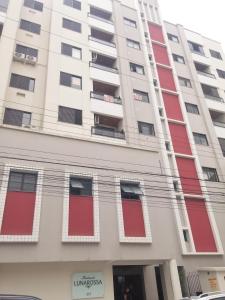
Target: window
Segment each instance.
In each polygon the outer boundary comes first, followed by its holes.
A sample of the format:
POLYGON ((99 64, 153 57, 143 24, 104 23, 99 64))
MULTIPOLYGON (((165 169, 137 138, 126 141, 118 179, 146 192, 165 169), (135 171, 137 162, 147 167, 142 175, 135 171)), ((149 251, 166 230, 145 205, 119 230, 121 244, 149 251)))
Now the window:
POLYGON ((217 172, 215 168, 202 167, 203 175, 205 180, 206 180, 214 182, 219 182, 219 178, 217 172))
POLYGON ((192 87, 191 82, 189 79, 181 77, 178 77, 179 82, 181 86, 185 87, 190 88, 192 87))
POLYGON ((195 144, 207 146, 209 145, 208 143, 207 136, 204 134, 197 133, 193 132, 193 136, 194 138, 195 144))
POLYGON ((20 24, 20 28, 27 31, 37 34, 40 34, 41 29, 41 25, 39 25, 39 24, 28 21, 21 19, 20 24))
POLYGON ((138 183, 121 183, 121 198, 123 199, 140 200, 140 196, 143 194, 140 187, 138 183))
POLYGON ((204 49, 203 51, 203 46, 193 42, 188 41, 189 49, 190 47, 191 52, 205 56, 204 49))
POLYGON ((58 121, 73 124, 82 125, 82 111, 77 109, 70 108, 62 106, 59 106, 58 115, 58 121))
POLYGON ((224 157, 225 157, 225 139, 221 138, 218 138, 218 139, 221 149, 222 152, 224 157))
POLYGON ((144 67, 143 66, 132 63, 130 63, 130 68, 131 72, 133 72, 137 73, 141 75, 144 75, 145 74, 144 69, 144 67))
POLYGON ((61 45, 61 53, 65 55, 70 56, 74 58, 81 59, 82 57, 82 49, 80 48, 74 47, 74 46, 63 43, 61 45))
POLYGON ((31 113, 22 111, 9 108, 6 108, 5 111, 3 123, 6 124, 17 126, 23 126, 21 125, 28 126, 29 126, 31 122, 31 113))
POLYGON ((185 64, 185 62, 184 57, 176 54, 172 54, 173 56, 173 60, 176 62, 183 64, 185 64))
POLYGON ((29 91, 34 91, 35 83, 35 79, 20 75, 12 73, 11 75, 10 86, 11 87, 17 88, 29 91))
POLYGON ((185 103, 186 108, 187 112, 195 114, 199 114, 199 110, 197 105, 190 103, 185 103))
POLYGON ((34 192, 36 191, 37 179, 37 173, 28 172, 30 173, 15 171, 10 171, 8 186, 8 191, 13 192, 11 191, 18 192, 34 192))
POLYGON ((203 90, 203 94, 207 97, 219 99, 221 99, 217 88, 215 87, 210 86, 203 84, 201 84, 202 90, 203 90))
POLYGON ((43 11, 43 3, 39 2, 40 1, 30 0, 24 0, 24 6, 31 8, 38 11, 43 11))
POLYGON ((92 179, 88 178, 72 177, 70 177, 70 193, 71 195, 86 196, 92 196, 92 179))
POLYGON ((64 0, 64 5, 66 5, 76 9, 81 10, 81 2, 76 0, 64 0))
POLYGON ((127 39, 127 45, 128 47, 133 48, 139 50, 140 50, 140 43, 136 41, 129 39, 127 39))
POLYGON ((222 57, 220 52, 213 50, 210 49, 209 52, 210 50, 211 57, 221 60, 222 60, 222 57))
POLYGON ((225 79, 225 71, 218 69, 217 70, 218 76, 221 78, 225 79))
POLYGON ((179 41, 178 36, 168 33, 167 35, 169 40, 174 42, 179 43, 179 41))
POLYGON ((137 28, 137 26, 136 21, 129 19, 124 17, 124 24, 131 27, 136 28, 137 28))
POLYGON ((79 76, 74 75, 63 72, 60 72, 60 84, 65 86, 70 87, 77 89, 82 89, 82 78, 79 76))
POLYGON ((8 7, 8 4, 9 0, 0 0, 0 11, 2 12, 6 12, 8 7))
POLYGON ((63 28, 64 28, 77 32, 81 33, 81 24, 77 22, 64 18, 63 19, 63 28))
POLYGON ((21 45, 17 44, 16 46, 16 50, 15 50, 16 52, 25 54, 25 56, 30 56, 37 57, 38 55, 38 50, 33 48, 28 47, 21 45))
POLYGON ((147 92, 145 92, 137 90, 134 89, 133 92, 134 100, 146 102, 149 102, 149 97, 147 92))
POLYGON ((155 136, 155 134, 154 125, 149 123, 143 122, 138 121, 138 125, 139 133, 142 134, 146 135, 155 136))

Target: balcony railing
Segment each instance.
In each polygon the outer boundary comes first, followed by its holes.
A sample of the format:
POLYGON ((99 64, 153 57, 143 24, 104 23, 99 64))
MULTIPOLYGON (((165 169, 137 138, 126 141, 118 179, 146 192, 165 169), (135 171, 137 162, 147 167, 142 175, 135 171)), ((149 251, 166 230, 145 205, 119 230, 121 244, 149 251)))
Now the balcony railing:
POLYGON ((101 126, 92 126, 91 131, 93 135, 98 135, 112 138, 121 139, 125 139, 125 133, 122 131, 118 131, 118 130, 105 127, 101 126))
POLYGON ((96 38, 92 36, 89 36, 89 40, 91 40, 102 44, 108 46, 115 48, 116 48, 116 47, 115 43, 111 42, 110 42, 96 38))
POLYGON ((99 16, 93 15, 95 14, 88 13, 88 16, 96 19, 102 21, 113 25, 113 22, 110 20, 103 18, 99 16))
POLYGON ((91 68, 92 67, 105 71, 114 73, 118 73, 118 69, 116 68, 114 68, 98 64, 94 62, 90 62, 89 64, 91 68))
POLYGON ((204 94, 205 98, 215 101, 224 103, 224 99, 218 96, 219 97, 210 95, 207 94, 204 94))
POLYGON ((201 75, 215 79, 217 77, 215 75, 210 73, 197 70, 197 72, 200 76, 201 75))
POLYGON ((121 106, 122 102, 122 101, 120 97, 110 96, 112 95, 103 94, 96 92, 91 92, 90 95, 91 98, 97 99, 103 101, 109 102, 111 103, 120 104, 121 106))
POLYGON ((225 128, 225 122, 223 122, 213 121, 213 123, 215 126, 225 128))

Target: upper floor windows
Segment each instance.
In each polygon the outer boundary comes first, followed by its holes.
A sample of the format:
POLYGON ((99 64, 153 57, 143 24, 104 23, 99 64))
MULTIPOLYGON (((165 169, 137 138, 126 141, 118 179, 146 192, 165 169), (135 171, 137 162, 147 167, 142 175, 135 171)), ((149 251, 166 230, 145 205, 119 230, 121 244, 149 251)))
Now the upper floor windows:
POLYGON ((65 55, 70 56, 77 59, 81 59, 82 57, 82 49, 68 44, 62 43, 61 46, 61 53, 65 55))
POLYGON ((65 28, 71 30, 75 32, 77 32, 81 33, 81 24, 77 22, 64 18, 63 19, 63 28, 65 28))
POLYGON ((121 190, 121 197, 122 199, 139 200, 141 199, 141 195, 143 195, 143 193, 140 187, 139 183, 133 183, 121 182, 120 188, 121 190))
POLYGON ((172 54, 173 58, 174 61, 182 64, 186 64, 185 63, 184 57, 176 54, 172 54))
POLYGON ((205 97, 208 98, 219 101, 221 100, 218 90, 216 87, 210 86, 205 84, 201 84, 202 90, 205 97))
POLYGON ((199 110, 197 105, 190 103, 185 103, 186 108, 187 112, 195 114, 199 114, 199 110))
POLYGON ((155 134, 154 125, 149 123, 143 122, 138 121, 138 125, 139 133, 144 134, 144 135, 155 136, 155 134))
POLYGON ((193 132, 193 136, 194 138, 195 144, 207 146, 209 145, 208 143, 207 136, 205 134, 201 134, 199 133, 193 132))
POLYGON ((145 92, 138 90, 134 89, 133 92, 134 100, 145 102, 149 102, 149 97, 147 92, 145 92))
POLYGON ((215 182, 219 182, 219 178, 217 172, 218 171, 214 168, 202 167, 203 175, 205 180, 215 182))
POLYGON ((220 52, 213 50, 210 49, 209 52, 210 50, 211 57, 221 60, 222 60, 222 57, 220 52))
POLYGON ((192 87, 191 82, 189 79, 181 77, 178 77, 179 82, 181 86, 185 87, 190 88, 192 87))
POLYGON ((82 78, 79 76, 74 75, 63 72, 60 72, 60 84, 65 86, 70 87, 77 89, 82 89, 82 78))
POLYGON ((6 12, 8 7, 8 4, 9 0, 0 0, 0 12, 6 12))
POLYGON ((225 71, 223 70, 217 69, 218 76, 221 78, 225 79, 225 71))
POLYGON ((24 0, 24 6, 31 8, 38 11, 43 11, 43 3, 35 0, 24 0))
POLYGON ((38 54, 38 50, 30 47, 25 46, 18 44, 16 46, 15 52, 24 54, 26 56, 32 56, 37 58, 38 54))
POLYGON ((168 33, 167 34, 169 40, 174 42, 179 43, 179 40, 178 36, 168 33))
POLYGON ((36 192, 37 178, 37 173, 31 173, 15 171, 10 171, 10 173, 8 185, 8 191, 12 192, 36 192))
POLYGON ((31 113, 19 110, 8 108, 6 108, 5 111, 3 123, 6 124, 16 126, 29 126, 31 122, 31 113))
POLYGON ((82 125, 82 111, 77 109, 69 108, 70 107, 59 106, 58 115, 58 121, 66 123, 74 124, 78 125, 82 125))
POLYGON ((27 31, 37 34, 40 34, 41 30, 41 25, 36 23, 31 22, 23 19, 21 19, 20 24, 20 28, 27 31))
POLYGON ((70 195, 83 196, 92 196, 92 180, 91 178, 79 177, 70 177, 70 195))
POLYGON ((140 50, 140 43, 136 41, 129 39, 127 39, 127 45, 128 47, 133 48, 139 50, 140 50))
POLYGON ((144 67, 140 65, 134 63, 130 63, 130 68, 131 72, 139 73, 137 74, 143 75, 145 74, 144 69, 144 67))
POLYGON ((137 24, 136 21, 129 19, 125 17, 124 18, 124 24, 131 27, 136 28, 137 28, 137 24))
POLYGON ((35 83, 35 79, 28 77, 13 73, 11 75, 10 83, 10 87, 18 88, 21 89, 33 92, 34 91, 35 83))
POLYGON ((81 10, 81 2, 76 0, 64 0, 64 5, 66 5, 76 9, 81 10))
POLYGON ((189 41, 188 42, 189 47, 191 51, 191 52, 201 55, 205 56, 205 55, 204 51, 203 46, 193 42, 189 41))

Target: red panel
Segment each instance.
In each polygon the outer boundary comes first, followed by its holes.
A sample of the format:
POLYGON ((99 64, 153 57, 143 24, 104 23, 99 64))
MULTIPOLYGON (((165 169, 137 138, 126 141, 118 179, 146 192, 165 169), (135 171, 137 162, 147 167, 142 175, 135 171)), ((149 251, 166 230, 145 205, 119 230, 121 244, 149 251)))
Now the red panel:
POLYGON ((217 252, 217 248, 215 242, 206 207, 204 200, 186 198, 185 201, 189 218, 190 223, 193 237, 195 246, 197 252, 217 252))
POLYGON ((71 236, 93 236, 94 234, 94 226, 93 205, 93 197, 91 196, 80 196, 70 195, 69 208, 69 218, 68 235, 71 236))
POLYGON ((146 236, 145 231, 144 221, 142 208, 142 204, 140 200, 135 200, 123 199, 122 202, 123 214, 124 226, 125 236, 130 237, 144 237, 146 236))
POLYGON ((162 30, 162 27, 158 25, 151 23, 149 23, 149 30, 151 38, 151 39, 159 42, 164 44, 165 43, 162 30))
POLYGON ((4 211, 1 232, 2 235, 32 235, 33 227, 33 222, 35 205, 36 193, 26 192, 8 192, 6 198, 5 206, 4 211))
POLYGON ((163 94, 162 92, 165 107, 166 111, 167 117, 171 119, 183 121, 183 116, 182 114, 180 105, 178 96, 176 95, 171 94, 163 92, 163 94))
POLYGON ((155 58, 156 62, 162 64, 167 65, 169 66, 170 64, 168 55, 167 48, 157 44, 153 43, 152 45, 155 58))
POLYGON ((192 153, 188 137, 187 133, 186 128, 184 125, 172 123, 169 123, 170 132, 172 140, 175 153, 180 153, 190 155, 192 155, 192 153))
POLYGON ((198 177, 194 160, 185 158, 177 157, 176 159, 179 172, 181 179, 182 188, 184 193, 187 194, 197 194, 201 195, 202 193, 198 177))
POLYGON ((175 84, 172 71, 171 69, 164 68, 166 67, 157 66, 158 76, 159 76, 160 84, 161 88, 173 91, 177 91, 176 90, 175 84))

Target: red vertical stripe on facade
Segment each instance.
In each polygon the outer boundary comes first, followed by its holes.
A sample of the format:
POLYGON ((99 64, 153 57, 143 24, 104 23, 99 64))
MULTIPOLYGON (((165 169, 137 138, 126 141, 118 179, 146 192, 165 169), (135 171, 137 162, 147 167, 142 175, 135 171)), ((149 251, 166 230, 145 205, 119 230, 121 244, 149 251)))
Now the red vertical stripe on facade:
POLYGON ((1 235, 32 235, 33 227, 34 212, 35 206, 36 193, 28 192, 8 192, 6 198, 5 206, 4 210, 3 219, 1 230, 1 235))
POLYGON ((164 44, 165 43, 163 35, 162 27, 156 24, 151 23, 147 24, 149 25, 149 29, 150 35, 152 40, 157 41, 164 44))
POLYGON ((93 197, 91 196, 82 196, 70 195, 69 204, 69 216, 68 235, 71 236, 93 236, 94 234, 94 222, 93 201, 93 197))
POLYGON ((170 65, 167 49, 166 47, 153 43, 152 45, 155 58, 155 60, 156 62, 162 64, 170 66, 168 65, 170 65))
POLYGON ((178 157, 176 157, 176 160, 180 177, 181 177, 181 183, 183 191, 186 194, 194 194, 201 195, 202 193, 201 188, 196 169, 195 162, 193 159, 184 158, 178 157))
POLYGON ((173 76, 172 70, 158 65, 157 68, 160 84, 161 88, 173 91, 176 91, 176 88, 173 76))
POLYGON ((206 206, 204 200, 195 199, 189 198, 185 198, 185 201, 189 218, 190 223, 193 237, 195 246, 197 252, 216 252, 217 250, 216 244, 214 238, 209 219, 206 206))
POLYGON ((178 121, 183 121, 183 117, 180 105, 178 96, 176 95, 171 94, 164 92, 162 94, 166 111, 167 116, 169 119, 180 120, 178 121))
POLYGON ((144 222, 142 206, 142 202, 139 200, 122 199, 123 218, 124 222, 124 228, 125 236, 130 237, 144 237, 146 236, 144 222))
POLYGON ((175 153, 179 153, 183 154, 192 155, 192 153, 188 137, 186 128, 185 126, 181 124, 169 123, 169 127, 172 140, 175 153))

